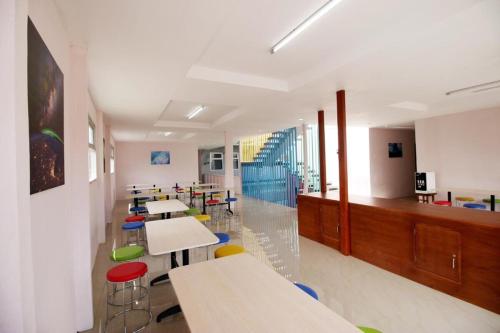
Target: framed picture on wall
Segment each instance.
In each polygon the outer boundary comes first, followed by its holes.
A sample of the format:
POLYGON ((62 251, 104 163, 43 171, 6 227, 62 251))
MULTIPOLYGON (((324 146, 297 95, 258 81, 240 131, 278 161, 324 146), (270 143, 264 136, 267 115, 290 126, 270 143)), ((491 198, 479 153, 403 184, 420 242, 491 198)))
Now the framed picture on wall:
POLYGON ((152 151, 151 154, 151 165, 169 165, 170 163, 170 152, 166 151, 152 151))
POLYGON ((29 147, 30 155, 30 194, 41 192, 65 184, 64 157, 64 75, 37 30, 32 21, 28 18, 27 36, 28 40, 27 48, 28 52, 27 62, 28 88, 29 147))
POLYGON ((402 158, 403 154, 402 145, 402 143, 388 143, 388 152, 389 158, 402 158))

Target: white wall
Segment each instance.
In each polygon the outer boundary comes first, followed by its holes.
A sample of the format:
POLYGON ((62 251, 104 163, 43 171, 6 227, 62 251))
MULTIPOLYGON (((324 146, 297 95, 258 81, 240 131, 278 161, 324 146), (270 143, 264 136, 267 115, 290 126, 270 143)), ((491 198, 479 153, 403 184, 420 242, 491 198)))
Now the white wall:
MULTIPOLYGON (((348 184, 349 194, 358 195, 370 196, 371 192, 370 185, 370 168, 369 145, 369 129, 364 127, 347 127, 347 150, 348 172, 348 184)), ((331 126, 325 126, 325 133, 327 176, 327 181, 333 186, 339 187, 338 145, 338 136, 337 127, 331 126)))
POLYGON ((2 204, 7 204, 10 209, 2 209, 7 216, 2 219, 8 227, 2 229, 6 236, 0 246, 5 249, 4 267, 2 271, 0 332, 73 332, 92 328, 93 320, 91 274, 91 245, 89 206, 89 189, 87 165, 87 149, 88 125, 86 54, 84 49, 71 47, 63 24, 58 11, 51 0, 7 1, 0 2, 1 70, 0 81, 3 107, 1 114, 2 125, 6 126, 2 132, 2 141, 5 151, 11 157, 0 164, 3 186, 9 189, 7 197, 2 199, 2 204), (28 13, 64 75, 64 113, 65 185, 29 196, 29 147, 27 93, 27 21, 28 13))
POLYGON ((0 201, 3 209, 0 224, 4 236, 0 245, 3 255, 0 273, 0 332, 20 333, 25 332, 35 332, 36 320, 34 300, 34 278, 31 241, 32 237, 31 224, 29 186, 29 154, 27 104, 27 91, 26 38, 27 28, 26 23, 27 1, 19 0, 1 0, 0 5, 0 97, 2 103, 2 110, 0 114, 0 119, 3 129, 0 133, 0 143, 6 157, 0 164, 0 174, 2 186, 9 190, 0 192, 0 201))
POLYGON ((372 195, 376 197, 389 198, 393 198, 408 197, 414 195, 415 150, 415 133, 413 130, 401 129, 386 129, 374 128, 369 130, 370 142, 370 161, 371 187, 372 195), (401 158, 388 158, 388 143, 402 143, 403 155, 401 158))
POLYGON ((441 197, 445 197, 448 190, 452 191, 454 195, 463 194, 472 194, 477 193, 477 198, 482 198, 490 194, 500 195, 500 108, 485 110, 479 110, 419 120, 415 124, 416 135, 417 165, 418 171, 436 171, 436 186, 441 193, 441 197))
POLYGON ((175 185, 176 182, 191 181, 198 179, 198 155, 197 146, 192 144, 172 142, 168 143, 148 143, 116 142, 116 190, 118 199, 125 199, 128 192, 124 191, 127 184, 138 183, 169 185, 175 185), (151 151, 170 151, 171 165, 151 165, 150 160, 151 151))

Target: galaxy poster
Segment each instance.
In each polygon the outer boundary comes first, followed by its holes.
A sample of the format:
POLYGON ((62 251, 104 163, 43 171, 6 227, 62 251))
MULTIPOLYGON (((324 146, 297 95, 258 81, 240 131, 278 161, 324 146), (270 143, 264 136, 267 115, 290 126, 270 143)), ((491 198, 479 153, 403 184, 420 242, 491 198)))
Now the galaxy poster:
POLYGON ((65 180, 64 167, 64 76, 31 20, 28 17, 28 101, 30 156, 30 193, 32 194, 44 191, 64 184, 65 180))

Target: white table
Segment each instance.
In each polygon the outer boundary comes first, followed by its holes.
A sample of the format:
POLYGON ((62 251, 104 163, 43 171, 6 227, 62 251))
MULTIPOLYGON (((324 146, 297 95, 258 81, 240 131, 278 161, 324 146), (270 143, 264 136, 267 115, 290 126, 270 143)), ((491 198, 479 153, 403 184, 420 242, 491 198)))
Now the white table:
POLYGON ((217 183, 199 183, 201 184, 197 184, 194 186, 201 187, 206 187, 219 186, 219 184, 217 183))
MULTIPOLYGON (((152 256, 171 254, 171 268, 178 267, 175 252, 182 251, 182 260, 184 266, 189 265, 189 249, 208 246, 218 243, 219 239, 207 228, 194 217, 189 216, 179 218, 151 221, 146 223, 146 235, 148 242, 148 251, 152 256)), ((160 313, 157 317, 157 322, 166 317, 180 311, 179 306, 175 306, 160 313)), ((169 279, 169 274, 164 274, 150 281, 152 286, 161 281, 169 279)))
POLYGON ((127 195, 127 198, 130 199, 135 199, 143 197, 147 198, 156 197, 166 196, 169 195, 169 196, 173 195, 177 195, 177 193, 175 192, 145 192, 147 193, 142 192, 144 193, 131 194, 127 195))
POLYGON ((145 185, 141 186, 138 186, 134 188, 132 187, 126 187, 126 191, 132 192, 133 191, 138 191, 155 190, 159 189, 164 190, 171 190, 172 188, 167 185, 154 185, 156 186, 150 185, 145 185))
POLYGON ((212 245, 218 242, 218 238, 207 228, 195 218, 191 216, 184 217, 152 221, 145 223, 149 254, 156 256, 198 247, 202 247, 212 245))
POLYGON ((314 299, 267 266, 248 254, 240 254, 170 270, 170 278, 191 333, 247 333, 263 332, 282 333, 298 332, 303 333, 360 333, 359 329, 318 301, 314 299))
POLYGON ((189 207, 180 201, 176 199, 172 199, 170 200, 152 201, 146 202, 146 207, 149 214, 162 214, 162 219, 170 218, 170 213, 175 212, 184 211, 189 209, 189 207))

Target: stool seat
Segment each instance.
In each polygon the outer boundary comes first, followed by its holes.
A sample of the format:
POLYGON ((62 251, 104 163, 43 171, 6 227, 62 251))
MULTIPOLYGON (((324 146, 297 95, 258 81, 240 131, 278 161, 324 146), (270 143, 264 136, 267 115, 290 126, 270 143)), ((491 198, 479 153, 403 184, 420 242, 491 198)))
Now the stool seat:
POLYGON ((457 201, 472 202, 476 200, 473 197, 459 196, 455 198, 457 201))
POLYGON ((147 208, 143 206, 137 206, 139 207, 134 207, 130 208, 130 211, 133 212, 147 212, 147 208))
POLYGON ((211 219, 210 215, 206 215, 200 214, 202 215, 196 215, 195 217, 198 221, 202 222, 206 222, 211 220, 211 219))
POLYGON ((132 262, 130 263, 125 263, 114 267, 107 272, 107 280, 110 282, 125 282, 133 280, 143 276, 147 273, 148 269, 147 264, 140 262, 132 262))
POLYGON ((200 196, 204 193, 198 192, 194 192, 193 194, 196 196, 200 196))
POLYGON ((214 256, 216 258, 220 258, 232 255, 243 253, 245 252, 245 250, 242 246, 231 244, 230 245, 226 245, 221 247, 216 250, 215 249, 214 256))
POLYGON ((215 237, 216 235, 219 240, 219 243, 217 244, 228 243, 230 240, 230 236, 226 233, 214 233, 215 237))
POLYGON ((130 222, 142 222, 146 219, 145 218, 144 216, 134 215, 135 216, 130 216, 125 219, 125 222, 129 223, 130 222))
POLYGON ((448 201, 434 201, 432 204, 440 206, 447 206, 451 207, 452 206, 452 202, 448 201))
POLYGON ((130 222, 122 225, 122 230, 134 230, 143 228, 145 224, 144 222, 130 222))
MULTIPOLYGON (((482 200, 483 203, 487 203, 489 204, 491 203, 491 199, 490 198, 486 198, 482 200)), ((500 204, 500 199, 495 199, 495 203, 500 204)))
POLYGON ((191 216, 200 215, 201 213, 199 209, 197 208, 189 208, 189 209, 184 211, 185 214, 189 216, 191 216))
POLYGON ((132 245, 134 246, 129 246, 118 248, 112 251, 110 258, 113 260, 118 262, 123 261, 127 261, 131 260, 136 259, 143 256, 145 251, 144 247, 136 245, 132 245))
POLYGON ((313 289, 308 286, 301 283, 295 282, 294 285, 296 286, 306 293, 310 296, 317 300, 319 300, 319 298, 317 294, 313 289))
POLYGON ((463 207, 473 209, 486 209, 486 205, 482 204, 474 203, 465 203, 463 206, 463 207))
POLYGON ((221 201, 214 199, 210 199, 212 200, 208 200, 205 202, 209 205, 214 205, 219 203, 221 201))
POLYGON ((225 201, 228 202, 235 202, 239 199, 232 197, 228 198, 226 198, 225 201))
POLYGON ((364 333, 382 333, 382 332, 376 329, 368 327, 358 326, 359 329, 364 333))

